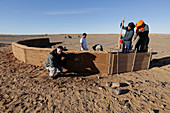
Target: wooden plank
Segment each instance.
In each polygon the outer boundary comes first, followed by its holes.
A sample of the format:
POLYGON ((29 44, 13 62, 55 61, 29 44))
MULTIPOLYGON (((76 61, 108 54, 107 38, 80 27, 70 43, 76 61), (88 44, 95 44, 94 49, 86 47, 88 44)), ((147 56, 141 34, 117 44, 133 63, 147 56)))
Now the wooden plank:
MULTIPOLYGON (((147 69, 147 66, 148 62, 147 61, 143 61, 145 62, 135 63, 134 67, 134 71, 145 69, 147 69)), ((129 64, 119 65, 119 72, 130 72, 131 70, 132 64, 134 63, 129 64)), ((111 73, 116 73, 117 71, 116 72, 117 67, 115 62, 113 68, 113 72, 111 73)))
MULTIPOLYGON (((117 72, 124 72, 122 71, 128 72, 126 71, 131 71, 131 69, 133 62, 120 62, 118 66, 119 71, 117 72)), ((117 71, 117 60, 114 60, 113 66, 113 70, 112 73, 116 73, 117 71)), ((114 58, 115 58, 115 57, 114 56, 114 58)))
MULTIPOLYGON (((132 67, 133 61, 134 55, 133 57, 134 53, 124 54, 120 53, 118 58, 119 58, 118 64, 120 65, 118 67, 119 71, 118 71, 119 73, 124 72, 130 72, 132 67)), ((149 53, 137 53, 136 56, 136 58, 134 66, 134 71, 145 69, 147 68, 148 61, 149 55, 149 53)), ((118 55, 114 54, 112 73, 112 74, 117 73, 117 56, 118 55)))
POLYGON ((107 61, 108 57, 108 53, 99 53, 101 54, 97 53, 93 53, 93 54, 95 57, 95 58, 94 62, 97 63, 101 63, 105 64, 108 63, 108 59, 107 61))
POLYGON ((135 71, 140 70, 147 69, 148 62, 146 62, 144 63, 135 65, 134 69, 135 71))
POLYGON ((135 67, 134 70, 135 71, 143 70, 147 69, 147 65, 141 65, 143 66, 139 65, 135 67))
POLYGON ((99 71, 100 73, 107 73, 108 72, 108 65, 105 65, 105 64, 96 64, 94 69, 96 70, 97 73, 97 70, 99 71), (96 69, 98 69, 96 70, 96 69))
MULTIPOLYGON (((125 62, 125 61, 118 62, 119 63, 119 66, 124 66, 124 65, 132 65, 133 64, 133 61, 130 62, 125 62)), ((117 62, 116 62, 117 63, 117 62)))
MULTIPOLYGON (((119 73, 126 72, 130 72, 131 70, 131 65, 127 66, 119 66, 119 73)), ((113 71, 113 75, 115 73, 117 73, 116 66, 113 71)))
POLYGON ((148 59, 146 60, 141 61, 137 61, 136 60, 135 65, 139 64, 148 63, 148 59))
POLYGON ((129 57, 133 57, 134 55, 134 53, 119 53, 120 57, 119 55, 119 58, 129 57))

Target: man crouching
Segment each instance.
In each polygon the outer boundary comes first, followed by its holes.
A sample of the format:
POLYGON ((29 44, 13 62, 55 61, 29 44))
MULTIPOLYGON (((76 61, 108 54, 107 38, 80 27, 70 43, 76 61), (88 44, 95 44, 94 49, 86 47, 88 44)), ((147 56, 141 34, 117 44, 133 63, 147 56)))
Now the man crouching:
POLYGON ((75 58, 71 56, 64 53, 63 52, 63 48, 62 46, 58 46, 57 49, 53 50, 49 55, 45 64, 45 68, 50 71, 49 73, 50 79, 53 79, 54 78, 54 74, 57 72, 58 73, 62 73, 63 66, 65 65, 64 61, 60 59, 62 58, 60 57, 65 57, 75 61, 79 61, 79 59, 77 58, 75 58))

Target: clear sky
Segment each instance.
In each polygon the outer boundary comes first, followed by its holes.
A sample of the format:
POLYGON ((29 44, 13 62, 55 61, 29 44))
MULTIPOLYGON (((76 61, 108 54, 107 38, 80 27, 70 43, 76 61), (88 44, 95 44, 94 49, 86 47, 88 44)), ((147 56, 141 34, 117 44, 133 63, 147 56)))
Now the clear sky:
POLYGON ((131 21, 135 23, 139 20, 143 19, 142 20, 149 25, 151 33, 166 33, 170 34, 170 0, 111 0, 0 0, 0 34, 66 34, 71 33, 76 34, 85 32, 89 34, 93 34, 97 33, 101 34, 106 33, 104 34, 111 33, 120 33, 120 23, 123 17, 125 17, 125 26, 131 21))

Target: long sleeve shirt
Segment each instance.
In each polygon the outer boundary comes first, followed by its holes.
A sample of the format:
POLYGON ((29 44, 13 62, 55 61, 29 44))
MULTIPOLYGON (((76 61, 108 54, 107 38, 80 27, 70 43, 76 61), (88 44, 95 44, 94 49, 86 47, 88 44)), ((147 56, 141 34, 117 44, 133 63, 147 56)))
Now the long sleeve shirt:
POLYGON ((57 67, 61 66, 61 57, 69 58, 70 59, 74 60, 75 58, 69 55, 62 52, 60 55, 57 53, 57 49, 56 49, 52 51, 49 55, 46 61, 45 66, 46 67, 57 67))
POLYGON ((142 38, 148 37, 149 31, 149 27, 146 23, 145 25, 144 28, 141 32, 141 30, 139 30, 139 34, 135 34, 134 39, 136 39, 138 35, 141 39, 142 38))
MULTIPOLYGON (((126 30, 125 35, 124 37, 120 37, 124 40, 122 41, 130 41, 131 43, 132 39, 132 38, 134 34, 134 30, 130 29, 132 30, 128 30, 128 27, 124 27, 123 25, 122 29, 126 30)), ((122 25, 121 23, 120 27, 122 25)))

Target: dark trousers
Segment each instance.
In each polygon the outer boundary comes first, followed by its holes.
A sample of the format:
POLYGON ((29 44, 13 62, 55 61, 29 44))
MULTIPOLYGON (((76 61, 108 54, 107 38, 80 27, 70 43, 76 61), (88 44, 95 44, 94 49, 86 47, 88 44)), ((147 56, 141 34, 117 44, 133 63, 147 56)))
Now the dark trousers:
POLYGON ((66 60, 64 59, 58 62, 57 63, 57 69, 58 67, 60 71, 61 67, 65 67, 66 63, 66 60))
POLYGON ((142 52, 147 52, 148 51, 149 37, 144 37, 146 38, 143 37, 141 38, 140 38, 136 44, 135 49, 137 49, 137 51, 142 52))

